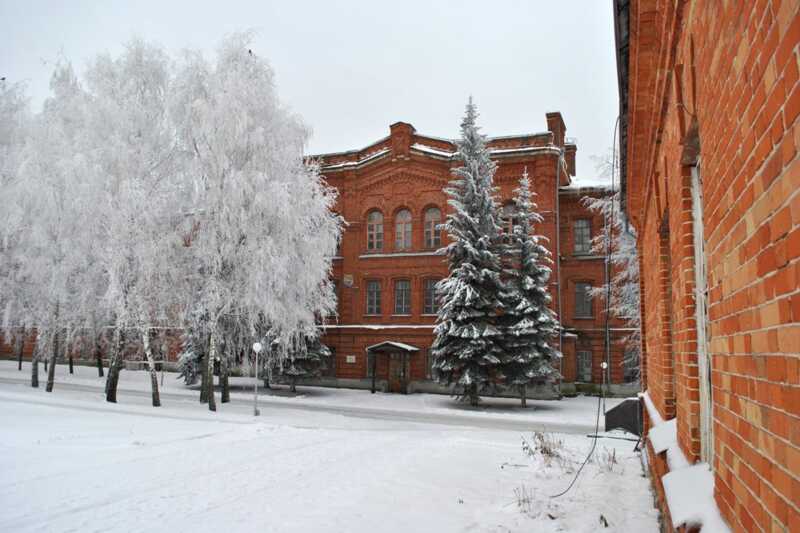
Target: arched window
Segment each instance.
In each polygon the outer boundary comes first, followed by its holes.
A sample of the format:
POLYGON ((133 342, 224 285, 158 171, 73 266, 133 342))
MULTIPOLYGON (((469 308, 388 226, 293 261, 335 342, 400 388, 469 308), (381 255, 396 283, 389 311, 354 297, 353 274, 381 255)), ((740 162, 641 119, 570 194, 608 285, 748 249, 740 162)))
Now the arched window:
POLYGON ((404 209, 396 214, 395 239, 395 248, 398 250, 406 250, 411 248, 412 232, 412 220, 411 211, 404 209))
POLYGON ((437 208, 433 207, 426 209, 424 217, 424 240, 426 248, 439 248, 441 244, 441 236, 438 227, 441 222, 441 211, 437 208))
POLYGON ((367 221, 367 251, 377 251, 383 249, 383 215, 378 211, 373 211, 369 213, 367 221))

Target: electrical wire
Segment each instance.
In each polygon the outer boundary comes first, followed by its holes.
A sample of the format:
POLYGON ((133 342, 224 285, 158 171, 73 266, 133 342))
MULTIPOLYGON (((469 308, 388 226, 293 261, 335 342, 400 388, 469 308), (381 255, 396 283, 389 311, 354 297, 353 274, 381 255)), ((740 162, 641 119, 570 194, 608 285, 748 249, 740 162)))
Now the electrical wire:
POLYGON ((605 390, 610 381, 610 294, 611 290, 610 271, 611 232, 613 227, 614 202, 613 197, 615 181, 616 163, 616 151, 617 133, 620 120, 619 114, 616 119, 612 141, 612 158, 611 181, 612 200, 610 212, 605 221, 606 227, 606 303, 605 323, 606 339, 606 359, 602 374, 602 384, 598 398, 594 434, 587 436, 593 440, 590 449, 568 486, 560 493, 550 496, 550 498, 558 498, 569 492, 578 479, 582 471, 591 458, 596 448, 598 439, 601 406, 605 407, 605 390))

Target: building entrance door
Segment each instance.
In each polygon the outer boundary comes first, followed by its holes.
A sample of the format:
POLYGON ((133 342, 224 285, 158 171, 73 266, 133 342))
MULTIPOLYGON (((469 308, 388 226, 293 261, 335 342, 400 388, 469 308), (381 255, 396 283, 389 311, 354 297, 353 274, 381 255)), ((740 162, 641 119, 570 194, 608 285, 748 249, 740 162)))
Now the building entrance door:
POLYGON ((394 352, 390 354, 389 363, 389 367, 388 384, 389 392, 402 393, 406 393, 406 387, 409 363, 405 353, 394 352))

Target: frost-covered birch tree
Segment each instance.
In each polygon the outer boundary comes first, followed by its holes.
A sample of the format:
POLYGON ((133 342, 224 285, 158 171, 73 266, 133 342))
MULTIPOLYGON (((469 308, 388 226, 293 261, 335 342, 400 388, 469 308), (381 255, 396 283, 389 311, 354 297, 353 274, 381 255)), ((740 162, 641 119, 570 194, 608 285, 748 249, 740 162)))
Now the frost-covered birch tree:
POLYGON ((20 325, 18 316, 25 303, 24 299, 14 297, 12 293, 18 290, 18 285, 23 282, 19 255, 20 247, 24 245, 25 231, 22 222, 26 215, 17 201, 20 184, 19 172, 31 119, 25 85, 21 83, 10 84, 3 79, 0 83, 0 312, 2 312, 2 334, 7 342, 13 342, 18 362, 18 369, 22 370, 22 350, 27 330, 20 325))
POLYGON ((554 346, 559 333, 559 325, 556 315, 550 306, 552 298, 548 289, 552 260, 550 251, 544 246, 545 237, 535 234, 535 225, 544 221, 537 210, 526 169, 515 192, 513 232, 510 236, 506 254, 508 266, 504 273, 506 283, 504 293, 505 312, 501 320, 503 336, 503 373, 505 385, 519 389, 522 406, 526 405, 528 384, 551 381, 559 376, 553 362, 562 355, 554 346))
MULTIPOLYGON (((176 221, 181 191, 176 136, 168 111, 168 98, 171 85, 171 61, 162 49, 139 40, 131 40, 119 57, 98 56, 87 71, 88 87, 93 100, 91 130, 95 137, 98 166, 102 169, 103 181, 98 183, 100 200, 97 221, 97 237, 102 246, 98 252, 98 259, 108 280, 102 300, 114 319, 114 328, 137 333, 150 375, 153 406, 161 405, 151 339, 154 329, 167 327, 176 322, 174 310, 176 294, 182 286, 181 263, 177 256, 181 253, 176 221)), ((115 401, 121 361, 117 340, 112 343, 112 359, 107 390, 107 401, 115 401)))
MULTIPOLYGON (((251 52, 251 34, 236 34, 221 42, 214 61, 209 61, 199 52, 187 52, 176 83, 172 111, 182 149, 192 157, 183 176, 191 180, 191 194, 184 207, 196 229, 190 244, 193 289, 186 293, 202 323, 193 327, 208 330, 206 373, 212 377, 214 361, 218 356, 221 331, 225 319, 231 316, 249 325, 254 334, 258 323, 268 323, 280 344, 287 345, 299 334, 316 335, 315 323, 333 310, 335 298, 328 278, 340 231, 340 220, 331 210, 336 195, 321 180, 318 168, 305 162, 303 152, 308 132, 299 119, 280 103, 275 90, 272 70, 264 59, 251 52)), ((210 410, 216 409, 213 397, 213 379, 207 379, 210 410)))
POLYGON ((457 141, 458 158, 464 165, 453 170, 454 177, 445 191, 449 198, 448 203, 452 210, 443 226, 448 233, 452 242, 440 251, 448 257, 449 276, 436 285, 441 304, 434 331, 435 335, 432 351, 434 358, 433 368, 439 382, 449 386, 455 384, 460 390, 460 399, 477 406, 481 390, 493 384, 499 378, 502 353, 501 333, 497 326, 498 316, 503 307, 500 295, 503 285, 501 274, 499 211, 496 203, 493 181, 496 165, 491 161, 485 138, 479 131, 477 124, 477 108, 470 97, 461 126, 461 139, 457 141))
MULTIPOLYGON (((16 276, 5 294, 13 303, 14 320, 29 328, 36 328, 38 334, 36 354, 43 354, 46 345, 50 360, 46 390, 53 391, 57 356, 67 352, 74 332, 81 326, 86 308, 83 295, 87 293, 86 285, 96 282, 90 254, 91 235, 87 233, 93 207, 91 194, 92 176, 90 145, 87 141, 86 115, 87 98, 70 65, 59 63, 51 79, 51 96, 45 101, 43 110, 32 121, 19 166, 17 183, 11 192, 21 214, 15 221, 19 239, 14 251, 16 276)), ((38 382, 36 357, 33 366, 32 384, 38 382)))
POLYGON ((590 295, 603 301, 610 295, 608 310, 611 317, 619 319, 629 328, 630 332, 625 338, 625 353, 623 364, 632 377, 638 378, 641 347, 641 328, 639 263, 635 230, 628 222, 620 202, 620 194, 618 190, 610 194, 597 197, 593 196, 585 196, 581 201, 590 211, 601 214, 605 221, 604 230, 592 238, 592 251, 600 256, 608 254, 610 277, 609 282, 593 288, 590 295))

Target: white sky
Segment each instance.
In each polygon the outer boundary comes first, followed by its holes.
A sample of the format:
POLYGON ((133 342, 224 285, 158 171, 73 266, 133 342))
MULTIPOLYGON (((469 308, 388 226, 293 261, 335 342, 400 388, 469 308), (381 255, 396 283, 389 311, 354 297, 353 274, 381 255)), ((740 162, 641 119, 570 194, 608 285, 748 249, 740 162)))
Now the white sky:
POLYGON ((590 177, 595 168, 588 156, 602 154, 610 146, 618 107, 611 0, 587 0, 381 1, 292 0, 247 2, 231 0, 223 2, 181 1, 27 1, 0 0, 0 74, 10 81, 27 80, 35 109, 47 95, 49 75, 54 59, 63 54, 80 73, 89 59, 100 52, 118 53, 124 41, 135 35, 162 45, 172 52, 188 47, 212 50, 221 37, 235 31, 253 28, 259 32, 253 52, 269 58, 275 70, 280 96, 312 127, 310 154, 360 148, 388 134, 389 124, 400 120, 412 123, 419 133, 455 138, 467 97, 472 94, 480 109, 483 132, 491 136, 545 131, 545 111, 560 110, 568 127, 567 135, 578 139, 578 177, 590 177))

